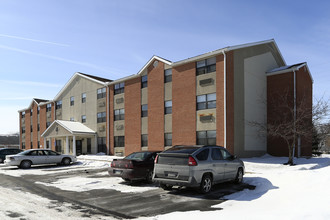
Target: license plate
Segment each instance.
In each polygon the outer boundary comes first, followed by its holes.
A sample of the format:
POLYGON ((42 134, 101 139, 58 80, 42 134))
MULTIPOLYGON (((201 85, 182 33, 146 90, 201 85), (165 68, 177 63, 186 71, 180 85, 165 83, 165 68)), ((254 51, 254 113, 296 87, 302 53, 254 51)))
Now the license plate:
POLYGON ((176 177, 176 174, 174 173, 168 173, 167 176, 170 177, 176 177))
POLYGON ((120 170, 114 170, 114 173, 117 174, 121 174, 123 172, 120 170))

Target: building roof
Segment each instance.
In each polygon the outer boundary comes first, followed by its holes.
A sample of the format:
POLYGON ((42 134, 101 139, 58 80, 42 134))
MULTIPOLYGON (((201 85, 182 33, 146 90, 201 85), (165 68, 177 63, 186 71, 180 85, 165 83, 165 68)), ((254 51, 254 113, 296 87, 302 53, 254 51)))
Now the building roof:
POLYGON ((49 102, 49 100, 42 99, 34 98, 32 99, 38 104, 46 102, 49 102))
POLYGON ((85 76, 99 81, 104 82, 109 82, 114 81, 106 78, 104 78, 100 77, 87 74, 79 72, 76 73, 78 73, 85 76))
POLYGON ((48 135, 46 134, 53 129, 57 125, 62 127, 66 130, 73 135, 92 134, 96 134, 96 132, 83 124, 79 122, 72 121, 56 120, 43 132, 44 133, 40 136, 44 137, 48 135))
POLYGON ((265 44, 270 44, 274 45, 275 51, 279 56, 283 62, 284 65, 286 65, 286 63, 274 39, 270 39, 270 40, 261 41, 250 43, 232 46, 230 46, 220 49, 209 52, 199 55, 189 58, 179 61, 173 63, 172 66, 176 66, 195 61, 208 58, 212 56, 216 56, 216 55, 224 53, 229 51, 241 49, 251 47, 260 45, 265 44))
POLYGON ((304 67, 306 67, 308 73, 313 83, 313 79, 307 64, 306 62, 302 62, 304 63, 299 63, 291 65, 288 65, 280 67, 270 70, 266 72, 267 76, 275 75, 285 73, 297 71, 301 68, 304 67))

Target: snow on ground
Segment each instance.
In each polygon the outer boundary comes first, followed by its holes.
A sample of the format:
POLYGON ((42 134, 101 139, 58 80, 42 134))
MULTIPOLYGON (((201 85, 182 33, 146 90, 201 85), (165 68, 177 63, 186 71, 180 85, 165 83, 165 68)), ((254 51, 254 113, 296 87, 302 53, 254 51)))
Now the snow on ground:
MULTIPOLYGON (((75 207, 69 203, 58 204, 57 201, 53 201, 39 196, 18 190, 13 190, 6 188, 0 187, 0 193, 1 197, 0 202, 0 219, 32 219, 36 220, 55 219, 61 220, 64 219, 75 219, 84 220, 91 219, 88 213, 84 212, 85 208, 83 207, 75 207)), ((92 219, 102 219, 116 219, 112 217, 107 217, 99 215, 93 214, 92 219)))
MULTIPOLYGON (((324 219, 330 219, 330 190, 329 186, 330 180, 330 155, 325 155, 318 157, 307 159, 303 158, 295 159, 296 166, 287 166, 282 164, 288 161, 286 157, 274 157, 266 155, 262 157, 243 159, 246 167, 246 173, 244 177, 244 182, 256 186, 255 190, 246 190, 224 197, 229 200, 214 207, 223 209, 221 210, 205 212, 200 211, 182 212, 177 212, 151 217, 151 219, 161 220, 164 219, 199 219, 203 218, 214 219, 224 218, 233 219, 324 219)), ((83 191, 102 188, 109 188, 125 192, 142 192, 156 188, 149 185, 144 187, 139 187, 123 184, 121 178, 106 178, 107 172, 102 172, 92 178, 88 178, 83 176, 63 179, 50 183, 38 182, 41 184, 57 187, 63 190, 83 191)), ((0 192, 1 198, 9 198, 4 200, 0 200, 0 208, 8 203, 12 204, 13 208, 7 210, 9 214, 20 208, 29 216, 33 219, 42 219, 43 212, 49 216, 50 211, 46 210, 51 202, 30 194, 11 190, 0 187, 0 192), (31 203, 40 204, 41 213, 29 213, 28 207, 28 199, 31 199, 31 203), (35 215, 42 216, 35 218, 35 215)), ((93 156, 78 156, 78 163, 69 167, 53 167, 47 168, 23 170, 9 167, 0 166, 0 173, 8 175, 19 176, 30 174, 37 175, 58 172, 67 172, 67 168, 70 170, 99 168, 108 167, 114 157, 97 155, 93 156)), ((68 205, 63 207, 63 218, 70 214, 70 207, 68 205)), ((4 214, 0 212, 0 219, 2 219, 4 214)))
POLYGON ((92 178, 82 177, 74 177, 61 179, 55 182, 50 183, 36 182, 36 183, 59 188, 62 190, 82 192, 80 191, 87 191, 95 189, 111 189, 127 193, 140 193, 158 188, 152 185, 137 186, 133 186, 125 183, 125 182, 122 178, 114 177, 110 177, 108 173, 106 172, 99 174, 99 176, 105 175, 109 178, 99 177, 101 178, 96 177, 92 178))
POLYGON ((152 219, 200 219, 204 218, 211 219, 275 219, 330 219, 330 190, 329 186, 330 180, 330 155, 309 159, 301 158, 295 160, 296 166, 287 166, 281 164, 287 162, 287 158, 282 158, 266 155, 262 157, 245 159, 246 173, 244 177, 244 182, 256 186, 255 190, 246 190, 224 197, 229 200, 213 207, 224 209, 223 210, 208 212, 195 211, 189 212, 176 212, 160 216, 152 217, 152 219))

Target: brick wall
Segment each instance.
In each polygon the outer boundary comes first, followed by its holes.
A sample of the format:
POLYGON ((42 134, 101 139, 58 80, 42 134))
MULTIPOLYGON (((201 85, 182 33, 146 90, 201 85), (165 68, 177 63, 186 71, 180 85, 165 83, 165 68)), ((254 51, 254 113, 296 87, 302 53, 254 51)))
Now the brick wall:
POLYGON ((141 82, 141 77, 125 81, 125 156, 133 152, 140 151, 141 149, 141 82))
POLYGON ((148 150, 164 150, 164 63, 158 61, 158 65, 155 67, 151 64, 148 68, 148 150))
POLYGON ((173 111, 172 118, 172 145, 187 144, 196 144, 196 75, 195 62, 190 63, 186 64, 172 68, 172 107, 173 111))

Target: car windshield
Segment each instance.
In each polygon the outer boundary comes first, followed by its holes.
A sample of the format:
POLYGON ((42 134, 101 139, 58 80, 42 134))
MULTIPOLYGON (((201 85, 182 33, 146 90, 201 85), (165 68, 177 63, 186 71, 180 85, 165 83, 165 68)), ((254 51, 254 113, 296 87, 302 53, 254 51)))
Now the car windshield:
POLYGON ((141 161, 146 159, 151 153, 152 152, 137 152, 133 153, 125 157, 124 159, 133 160, 139 160, 141 161))

